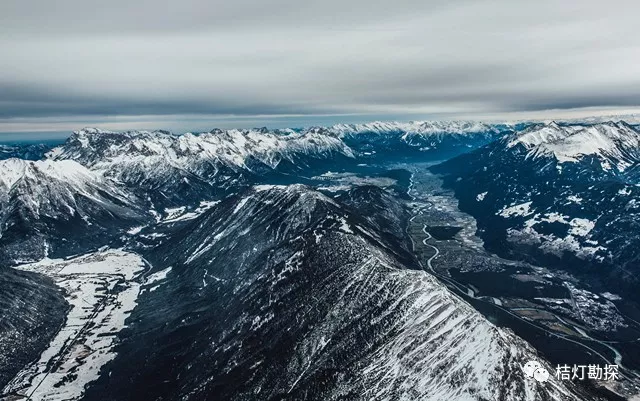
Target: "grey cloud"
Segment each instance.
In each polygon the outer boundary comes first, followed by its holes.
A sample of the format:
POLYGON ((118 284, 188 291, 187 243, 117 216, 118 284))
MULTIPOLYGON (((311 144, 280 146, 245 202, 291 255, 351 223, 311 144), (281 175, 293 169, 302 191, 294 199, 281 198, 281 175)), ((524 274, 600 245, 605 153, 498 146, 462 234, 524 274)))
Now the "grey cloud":
POLYGON ((60 0, 53 2, 42 0, 31 1, 13 0, 3 0, 3 14, 0 18, 1 30, 27 35, 80 34, 108 33, 117 35, 121 33, 207 30, 270 28, 280 25, 295 27, 308 26, 320 26, 338 28, 366 25, 371 18, 374 28, 380 17, 390 19, 406 17, 407 13, 433 13, 448 6, 449 2, 442 0, 431 1, 411 0, 379 1, 381 0, 347 2, 340 0, 306 1, 288 0, 185 0, 179 1, 169 0, 114 0, 107 2, 72 0, 60 0))
POLYGON ((160 96, 156 98, 140 96, 134 98, 120 97, 112 98, 73 93, 58 89, 53 92, 50 88, 16 87, 0 86, 0 118, 48 117, 55 116, 63 117, 89 115, 87 116, 142 115, 167 115, 210 114, 247 116, 266 115, 311 114, 337 113, 335 109, 316 107, 311 109, 304 106, 284 103, 280 104, 227 98, 213 96, 209 99, 190 99, 186 96, 175 99, 169 94, 165 97, 160 96))
POLYGON ((640 58, 640 37, 634 32, 640 4, 634 1, 609 1, 605 10, 600 1, 564 2, 545 0, 525 3, 505 0, 465 1, 402 0, 392 1, 341 0, 309 1, 278 0, 200 1, 129 1, 91 2, 75 0, 29 1, 5 0, 0 8, 0 128, 16 119, 64 118, 82 116, 163 116, 180 115, 235 116, 273 121, 280 116, 296 116, 296 122, 333 114, 338 122, 344 115, 449 117, 591 107, 604 109, 640 107, 640 75, 636 74, 640 58))

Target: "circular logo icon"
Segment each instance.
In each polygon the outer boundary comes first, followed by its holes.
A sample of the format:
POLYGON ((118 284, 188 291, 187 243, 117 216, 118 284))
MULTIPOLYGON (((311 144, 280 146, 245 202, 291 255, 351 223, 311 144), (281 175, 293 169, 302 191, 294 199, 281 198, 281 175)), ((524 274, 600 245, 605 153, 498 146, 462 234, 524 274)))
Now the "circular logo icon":
POLYGON ((539 362, 535 361, 529 361, 523 366, 523 371, 527 377, 532 378, 534 377, 534 373, 537 369, 542 368, 542 366, 539 362))
POLYGON ((534 375, 533 376, 536 381, 541 382, 547 382, 549 379, 549 372, 544 367, 540 367, 534 371, 534 375))
POLYGON ((522 369, 524 373, 527 377, 532 378, 539 382, 545 382, 549 380, 549 373, 546 368, 543 367, 542 364, 537 361, 531 360, 524 365, 522 369))

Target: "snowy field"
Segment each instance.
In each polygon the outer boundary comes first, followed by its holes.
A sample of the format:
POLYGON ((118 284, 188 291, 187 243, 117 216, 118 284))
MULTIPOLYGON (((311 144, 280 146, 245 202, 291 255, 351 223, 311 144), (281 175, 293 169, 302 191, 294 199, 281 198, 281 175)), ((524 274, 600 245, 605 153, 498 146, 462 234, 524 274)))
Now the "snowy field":
POLYGON ((142 285, 134 280, 144 274, 146 264, 139 255, 119 250, 107 250, 77 257, 68 260, 56 259, 45 259, 40 262, 18 266, 22 270, 36 272, 52 277, 58 285, 65 290, 65 297, 71 306, 66 322, 37 361, 26 367, 3 389, 2 395, 12 394, 26 397, 32 400, 76 400, 82 397, 86 385, 98 378, 102 367, 116 356, 113 349, 116 344, 118 332, 125 327, 125 321, 135 306, 142 285))

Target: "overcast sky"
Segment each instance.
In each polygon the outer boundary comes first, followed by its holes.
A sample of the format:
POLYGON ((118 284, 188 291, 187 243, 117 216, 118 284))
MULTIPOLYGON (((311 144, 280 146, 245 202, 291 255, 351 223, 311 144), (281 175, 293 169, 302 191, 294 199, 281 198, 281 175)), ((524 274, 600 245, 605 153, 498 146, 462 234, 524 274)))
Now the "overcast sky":
POLYGON ((640 1, 536 1, 320 0, 188 0, 176 1, 0 0, 0 132, 64 131, 91 125, 114 129, 136 128, 186 130, 238 126, 298 126, 383 119, 388 120, 477 118, 482 119, 552 118, 637 112, 640 107, 640 35, 638 31, 640 1))

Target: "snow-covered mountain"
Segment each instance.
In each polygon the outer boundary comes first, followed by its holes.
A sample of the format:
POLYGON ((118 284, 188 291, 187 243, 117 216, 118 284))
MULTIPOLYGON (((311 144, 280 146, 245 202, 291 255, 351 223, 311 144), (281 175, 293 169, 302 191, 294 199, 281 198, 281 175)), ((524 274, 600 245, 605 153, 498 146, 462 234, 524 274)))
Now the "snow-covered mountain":
POLYGON ((65 145, 54 149, 48 156, 52 158, 73 159, 89 167, 100 170, 107 169, 116 164, 131 160, 141 162, 157 157, 165 158, 170 164, 187 169, 194 163, 192 157, 233 168, 253 169, 256 162, 273 169, 277 168, 283 161, 296 162, 302 155, 313 158, 326 156, 335 153, 352 156, 351 150, 338 140, 329 136, 310 133, 302 134, 291 131, 280 131, 279 135, 265 130, 214 130, 205 133, 195 134, 173 135, 165 131, 142 131, 114 132, 91 128, 74 132, 65 145))
POLYGON ((72 160, 51 161, 28 161, 14 158, 0 161, 0 257, 5 263, 44 257, 49 252, 67 254, 74 252, 78 246, 90 244, 92 239, 104 242, 107 238, 102 236, 112 229, 122 228, 146 219, 138 201, 120 189, 116 185, 72 160))
POLYGON ((136 190, 141 189, 157 203, 166 200, 185 203, 192 199, 202 199, 228 193, 230 188, 244 186, 257 180, 257 176, 277 172, 287 173, 312 167, 315 163, 331 160, 335 163, 353 158, 353 152, 339 139, 331 136, 314 133, 303 134, 290 131, 269 132, 265 130, 219 130, 198 134, 173 135, 164 131, 149 132, 145 131, 113 132, 90 128, 74 132, 64 145, 53 149, 47 156, 54 160, 74 160, 93 170, 123 183, 136 190))
POLYGON ((343 196, 351 202, 349 206, 304 186, 259 186, 250 189, 247 193, 227 199, 167 239, 147 256, 158 272, 169 272, 164 281, 141 295, 139 307, 132 314, 130 334, 124 339, 117 358, 105 368, 111 373, 88 390, 87 400, 132 400, 143 399, 186 400, 224 399, 263 400, 295 399, 316 400, 396 400, 405 397, 422 400, 466 399, 515 400, 587 399, 574 394, 575 389, 552 378, 549 384, 525 378, 520 366, 536 356, 531 347, 508 331, 496 327, 419 267, 404 241, 401 245, 393 240, 406 234, 386 217, 365 219, 352 212, 363 206, 401 213, 395 219, 406 222, 408 215, 378 188, 370 187, 363 193, 343 196))
MULTIPOLYGON (((83 400, 281 400, 458 399, 481 400, 600 400, 585 387, 555 380, 541 384, 523 374, 522 367, 528 360, 541 360, 531 346, 507 329, 498 328, 421 267, 407 233, 410 210, 406 201, 412 174, 399 168, 395 158, 426 160, 460 154, 499 138, 501 161, 510 155, 535 164, 535 172, 555 158, 530 155, 526 144, 509 146, 515 126, 421 122, 417 123, 378 123, 297 130, 216 130, 199 134, 173 135, 167 132, 80 130, 38 162, 10 159, 0 163, 0 255, 5 263, 45 258, 43 262, 21 266, 25 270, 53 276, 71 307, 65 326, 38 359, 33 357, 51 337, 41 334, 21 352, 0 354, 22 359, 10 366, 9 373, 22 368, 16 380, 2 390, 10 397, 51 395, 83 400), (74 253, 84 255, 58 260, 45 259, 74 253), (37 363, 22 367, 24 357, 37 363)), ((592 246, 595 216, 549 214, 534 217, 570 226, 566 229, 581 247, 592 246)), ((44 319, 40 310, 30 310, 31 325, 17 326, 23 308, 34 308, 21 291, 17 307, 0 295, 0 313, 10 311, 13 330, 60 323, 60 316, 44 319)), ((496 210, 500 218, 516 216, 527 207, 514 202, 514 207, 496 210)), ((582 164, 579 156, 574 163, 557 162, 562 173, 582 164)), ((53 297, 50 283, 34 301, 53 297)), ((480 198, 495 201, 491 191, 480 198)), ((517 189, 513 199, 526 196, 517 189)), ((634 166, 626 166, 625 178, 634 166)))
POLYGON ((454 135, 483 133, 494 132, 500 132, 507 129, 507 125, 500 125, 486 124, 481 122, 467 121, 422 121, 400 122, 385 122, 377 121, 375 122, 360 124, 337 124, 326 128, 330 131, 342 136, 355 135, 363 133, 374 133, 383 134, 400 132, 405 133, 409 136, 416 135, 454 135))
POLYGON ((533 126, 508 138, 507 147, 523 146, 527 151, 527 157, 554 157, 559 163, 572 162, 577 162, 582 159, 592 157, 600 163, 603 169, 622 172, 640 161, 640 132, 625 122, 609 122, 591 125, 569 125, 561 126, 554 122, 547 124, 533 126))
POLYGON ((439 156, 457 154, 478 147, 512 130, 511 126, 464 122, 437 123, 433 122, 393 123, 375 123, 355 125, 337 125, 326 128, 311 128, 299 130, 270 130, 264 129, 238 130, 218 130, 196 134, 173 135, 165 131, 140 131, 114 132, 91 128, 76 131, 64 144, 51 150, 46 156, 53 160, 74 160, 92 170, 122 183, 145 196, 149 196, 154 204, 180 205, 205 198, 218 198, 229 194, 233 188, 241 188, 263 181, 265 176, 286 181, 286 174, 306 172, 309 176, 317 169, 325 169, 329 161, 333 170, 354 163, 357 158, 382 157, 386 158, 429 157, 430 151, 439 156))
POLYGON ((360 157, 371 158, 402 159, 410 159, 417 158, 423 160, 455 156, 488 143, 498 138, 505 133, 513 132, 518 126, 511 124, 488 124, 477 122, 453 121, 417 121, 413 122, 374 122, 362 124, 339 124, 324 128, 309 128, 305 132, 321 132, 338 137, 358 153, 360 157))
POLYGON ((445 174, 447 184, 455 189, 461 208, 475 217, 486 247, 502 255, 532 260, 539 263, 574 269, 581 274, 593 273, 598 280, 604 280, 610 288, 626 287, 633 298, 639 294, 634 289, 638 281, 640 266, 637 261, 640 256, 640 189, 638 172, 640 168, 640 132, 623 122, 609 122, 595 125, 559 125, 555 123, 533 126, 520 133, 506 136, 502 139, 468 154, 457 157, 433 168, 437 172, 445 174))
POLYGON ((612 121, 615 122, 623 121, 634 126, 640 125, 640 114, 611 114, 609 115, 603 115, 599 116, 585 117, 574 119, 568 119, 560 120, 561 122, 569 124, 592 124, 610 122, 612 121))

